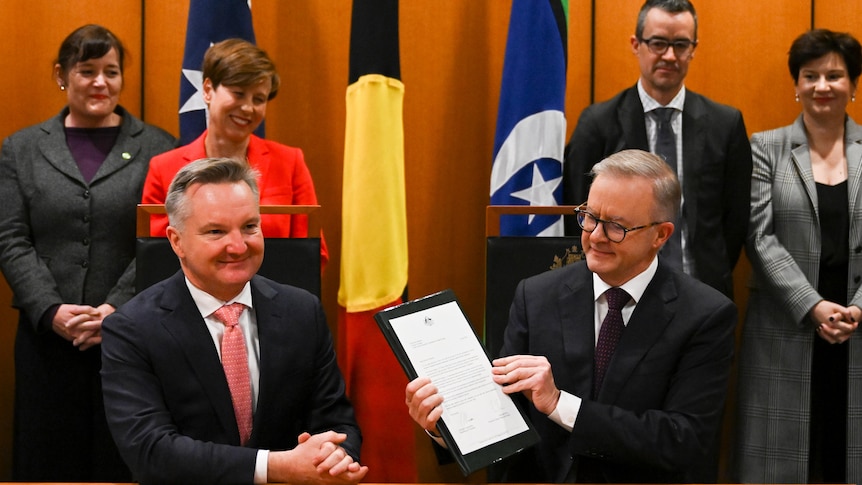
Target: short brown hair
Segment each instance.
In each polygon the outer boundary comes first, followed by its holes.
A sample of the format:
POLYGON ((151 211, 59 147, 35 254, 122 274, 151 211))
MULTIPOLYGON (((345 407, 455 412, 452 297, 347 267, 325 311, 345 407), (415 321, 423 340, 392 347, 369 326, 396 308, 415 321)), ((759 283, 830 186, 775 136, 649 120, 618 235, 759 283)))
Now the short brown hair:
POLYGON ((271 79, 271 89, 267 100, 272 100, 277 94, 280 83, 280 78, 272 61, 264 50, 245 40, 236 38, 232 38, 217 43, 208 48, 204 56, 202 67, 202 75, 204 79, 209 79, 215 88, 221 85, 247 87, 267 79, 271 79))

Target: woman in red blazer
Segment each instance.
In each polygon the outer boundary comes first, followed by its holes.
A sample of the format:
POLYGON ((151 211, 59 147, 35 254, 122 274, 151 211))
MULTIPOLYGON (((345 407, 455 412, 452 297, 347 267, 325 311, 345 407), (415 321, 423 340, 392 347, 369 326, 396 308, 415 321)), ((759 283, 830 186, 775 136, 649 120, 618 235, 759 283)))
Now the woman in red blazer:
MULTIPOLYGON (((152 158, 144 185, 142 204, 163 204, 170 184, 175 174, 184 166, 192 161, 207 157, 227 157, 245 160, 259 172, 260 201, 262 205, 318 205, 312 179, 301 150, 257 137, 253 133, 264 119, 268 101, 274 98, 278 91, 280 80, 273 63, 263 50, 251 43, 240 39, 229 39, 212 45, 205 54, 202 67, 203 85, 203 97, 209 109, 209 128, 195 140, 189 144, 152 158)), ((305 237, 308 231, 307 218, 287 215, 262 215, 262 232, 267 237, 305 237)), ((168 223, 166 216, 154 216, 151 220, 151 235, 163 236, 168 223)), ((321 232, 321 264, 325 264, 328 259, 328 252, 321 232)))

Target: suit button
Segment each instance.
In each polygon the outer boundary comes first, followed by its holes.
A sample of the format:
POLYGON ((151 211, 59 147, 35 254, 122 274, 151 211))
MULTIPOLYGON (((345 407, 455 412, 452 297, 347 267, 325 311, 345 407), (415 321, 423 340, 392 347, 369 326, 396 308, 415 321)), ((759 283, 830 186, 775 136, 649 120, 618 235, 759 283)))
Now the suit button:
POLYGON ((82 195, 84 199, 88 199, 90 196, 90 192, 89 190, 85 190, 82 195))
POLYGON ((88 238, 84 238, 82 241, 82 244, 86 246, 88 246, 90 244, 90 240, 88 238))
POLYGON ((862 253, 862 246, 857 246, 854 250, 855 253, 857 254, 862 253))
POLYGON ((855 283, 859 283, 862 278, 862 277, 861 277, 857 275, 857 276, 854 277, 854 281, 855 283))
POLYGON ((84 215, 82 219, 84 223, 89 223, 90 221, 90 216, 88 215, 84 215))

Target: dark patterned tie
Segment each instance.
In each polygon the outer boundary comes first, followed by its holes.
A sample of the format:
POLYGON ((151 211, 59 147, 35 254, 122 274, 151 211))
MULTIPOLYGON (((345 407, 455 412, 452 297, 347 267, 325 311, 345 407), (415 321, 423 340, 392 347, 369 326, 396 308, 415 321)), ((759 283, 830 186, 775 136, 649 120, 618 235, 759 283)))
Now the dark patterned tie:
MULTIPOLYGON (((657 137, 655 149, 656 154, 662 157, 674 172, 678 174, 678 168, 676 143, 676 139, 672 125, 672 118, 675 108, 659 108, 652 111, 656 113, 658 124, 657 137)), ((681 241, 682 217, 675 221, 675 228, 671 238, 667 241, 660 254, 669 265, 677 269, 682 270, 682 254, 681 241)))
POLYGON ((597 397, 600 389, 609 363, 613 355, 624 328, 621 310, 631 298, 629 294, 620 288, 610 288, 605 293, 609 308, 601 326, 595 350, 594 361, 593 400, 597 397))

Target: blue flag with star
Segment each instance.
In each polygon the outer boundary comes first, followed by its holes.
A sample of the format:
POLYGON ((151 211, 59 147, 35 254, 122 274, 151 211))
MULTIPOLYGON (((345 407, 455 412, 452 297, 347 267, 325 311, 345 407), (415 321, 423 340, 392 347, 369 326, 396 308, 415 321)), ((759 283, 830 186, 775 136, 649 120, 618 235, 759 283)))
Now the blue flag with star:
MULTIPOLYGON (((562 165, 566 134, 565 105, 567 46, 568 0, 513 0, 503 70, 494 149, 490 193, 492 205, 521 205, 542 206, 559 205, 562 198, 562 165)), ((501 235, 563 236, 563 225, 561 216, 541 215, 509 215, 501 218, 501 235)))
MULTIPOLYGON (((241 38, 254 43, 255 39, 252 21, 250 0, 191 0, 189 10, 185 46, 180 83, 179 119, 180 131, 180 144, 184 145, 193 141, 206 129, 208 112, 202 95, 203 83, 201 68, 205 51, 213 44, 229 38, 241 38)), ((264 137, 264 127, 263 122, 255 133, 259 136, 264 137)))

